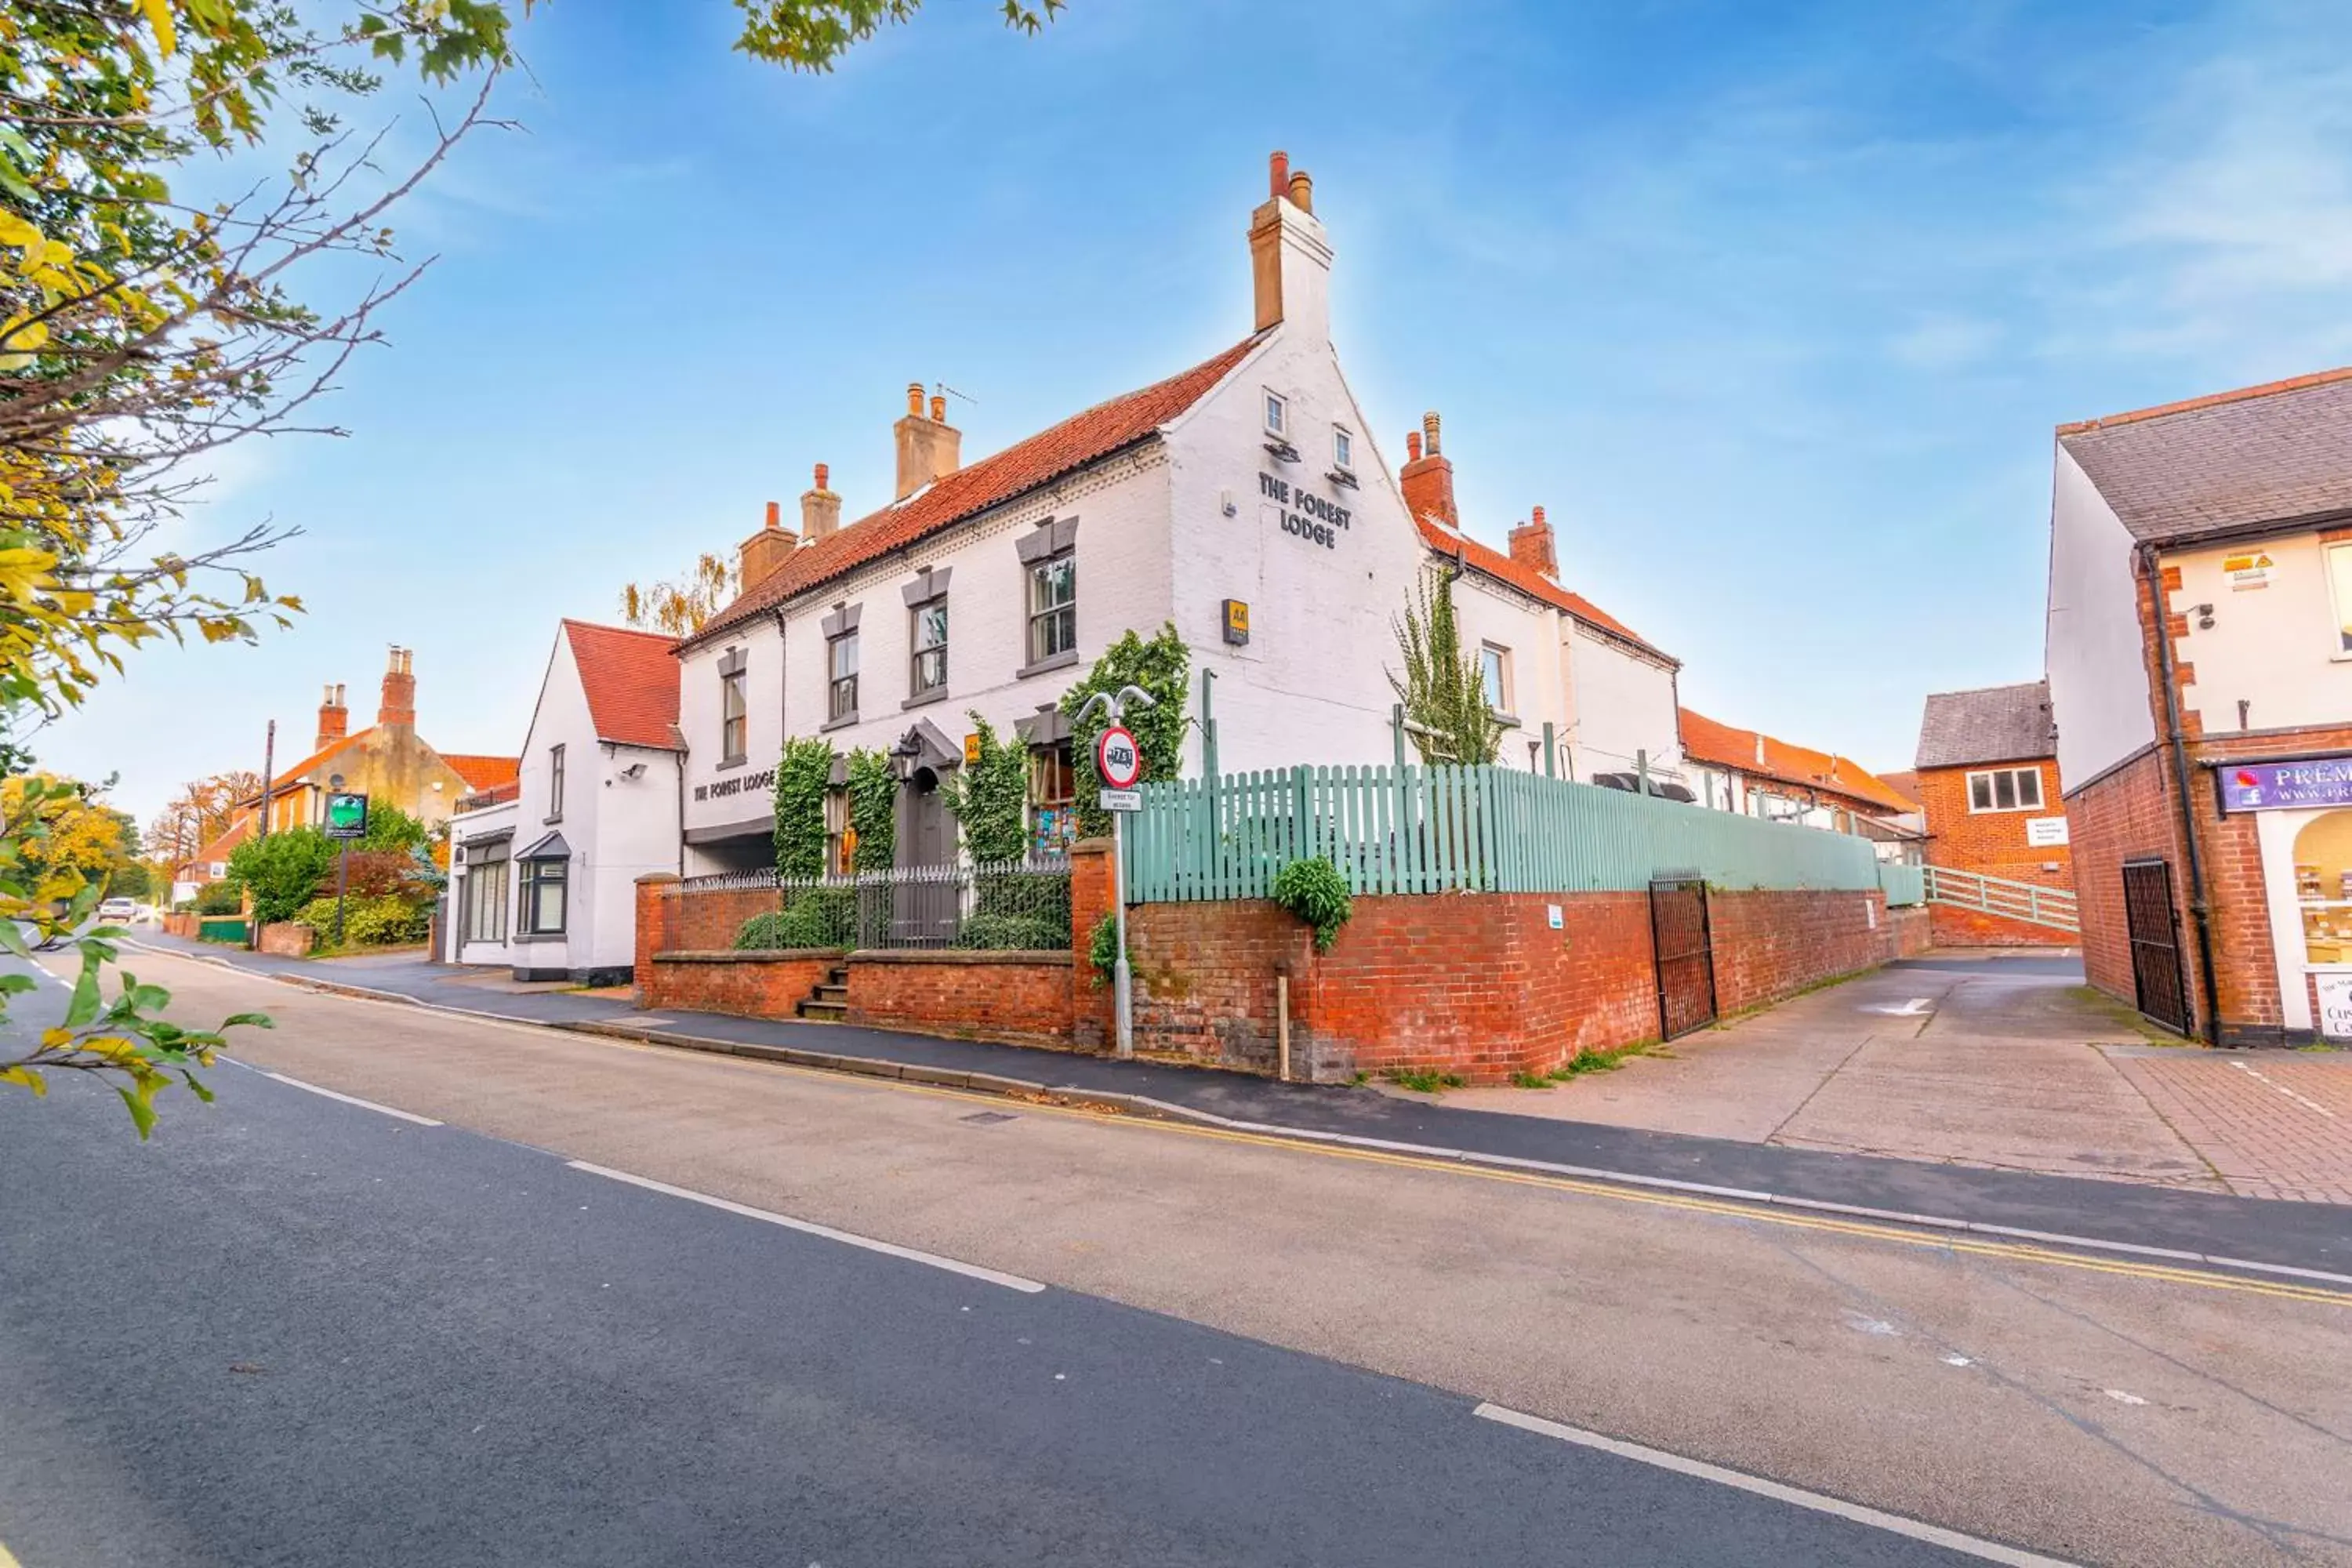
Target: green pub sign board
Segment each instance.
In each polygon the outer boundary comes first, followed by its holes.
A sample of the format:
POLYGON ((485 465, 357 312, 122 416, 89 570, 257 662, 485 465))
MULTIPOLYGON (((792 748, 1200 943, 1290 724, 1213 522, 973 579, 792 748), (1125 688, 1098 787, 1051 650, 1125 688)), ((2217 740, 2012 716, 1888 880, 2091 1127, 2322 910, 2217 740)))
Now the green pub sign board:
POLYGON ((364 837, 367 829, 368 795, 362 793, 334 792, 326 795, 325 837, 337 839, 358 839, 364 837))

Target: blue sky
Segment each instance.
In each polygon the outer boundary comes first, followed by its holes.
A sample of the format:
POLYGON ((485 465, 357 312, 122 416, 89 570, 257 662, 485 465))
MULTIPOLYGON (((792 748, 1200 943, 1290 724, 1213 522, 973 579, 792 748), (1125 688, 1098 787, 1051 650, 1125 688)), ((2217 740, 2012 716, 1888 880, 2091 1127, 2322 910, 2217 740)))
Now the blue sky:
MULTIPOLYGON (((341 679, 366 723, 388 644, 413 646, 423 732, 446 752, 516 750, 559 616, 614 619, 619 585, 733 545, 825 460, 853 517, 887 497, 891 422, 910 379, 956 386, 966 454, 990 452, 1080 406, 1190 364, 1244 335, 1250 312, 1244 227, 1274 146, 1310 171, 1335 246, 1334 338, 1392 464, 1423 408, 1442 409, 1467 526, 1494 543, 1536 503, 1555 521, 1566 580, 1681 658, 1686 705, 1889 769, 1907 763, 1923 693, 2037 675, 2053 424, 2352 361, 2352 21, 2322 4, 1507 4, 1498 0, 1079 0, 1041 37, 1009 35, 980 0, 950 0, 812 79, 732 55, 735 12, 719 0, 561 0, 537 9, 497 107, 522 129, 482 132, 397 216, 404 251, 439 259, 386 319, 392 342, 350 366, 329 412, 350 435, 233 451, 183 549, 268 517, 305 530, 267 562, 272 588, 302 594, 311 613, 261 645, 156 653, 35 744, 45 763, 91 777, 121 773, 115 799, 145 818, 182 780, 259 761, 265 720, 281 721, 281 759, 305 749, 320 684, 341 679)), ((413 146, 415 105, 391 94, 365 112, 413 146)))

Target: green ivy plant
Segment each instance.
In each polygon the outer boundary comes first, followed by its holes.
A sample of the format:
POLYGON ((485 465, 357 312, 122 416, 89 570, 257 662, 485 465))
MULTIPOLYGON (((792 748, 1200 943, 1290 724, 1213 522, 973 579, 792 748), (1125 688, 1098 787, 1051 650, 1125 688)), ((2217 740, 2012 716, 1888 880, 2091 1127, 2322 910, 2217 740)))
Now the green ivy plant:
POLYGON ((1412 732, 1416 749, 1425 763, 1492 764, 1496 760, 1503 728, 1488 705, 1476 655, 1465 650, 1454 607, 1452 585, 1456 572, 1441 567, 1433 588, 1424 579, 1394 630, 1404 668, 1402 679, 1391 671, 1389 681, 1416 729, 1412 732))
POLYGON ((1352 917, 1350 889, 1345 877, 1327 857, 1318 856, 1289 861, 1277 871, 1270 889, 1273 901, 1314 929, 1315 950, 1319 953, 1329 952, 1341 927, 1352 917))
POLYGON ((1080 833, 1090 837, 1110 832, 1110 815, 1097 806, 1101 784, 1093 761, 1096 741, 1110 721, 1100 710, 1082 721, 1077 717, 1088 699, 1098 692, 1115 697, 1127 685, 1138 686, 1155 699, 1154 707, 1130 709, 1123 721, 1136 736, 1143 760, 1144 781, 1171 781, 1180 775, 1183 741, 1192 720, 1189 712, 1191 649, 1170 622, 1148 642, 1131 629, 1125 633, 1063 697, 1060 707, 1072 721, 1072 754, 1080 833))
POLYGON ((857 837, 853 868, 861 870, 887 869, 895 861, 895 823, 898 782, 887 752, 862 747, 850 752, 845 760, 850 823, 857 837))
POLYGON ((778 874, 785 879, 813 879, 824 874, 826 838, 824 801, 829 785, 833 757, 832 746, 822 738, 793 738, 785 742, 776 773, 773 840, 778 874))
POLYGON ((982 866, 1008 865, 1024 860, 1027 848, 1027 749, 1016 739, 1002 740, 992 726, 975 710, 968 714, 978 740, 978 760, 971 760, 942 787, 947 807, 957 818, 973 864, 982 866))
MULTIPOLYGON (((1091 934, 1088 950, 1089 963, 1094 974, 1094 984, 1097 988, 1111 983, 1119 954, 1119 948, 1116 916, 1106 913, 1097 922, 1091 934)), ((1132 963, 1131 949, 1129 956, 1132 963)))

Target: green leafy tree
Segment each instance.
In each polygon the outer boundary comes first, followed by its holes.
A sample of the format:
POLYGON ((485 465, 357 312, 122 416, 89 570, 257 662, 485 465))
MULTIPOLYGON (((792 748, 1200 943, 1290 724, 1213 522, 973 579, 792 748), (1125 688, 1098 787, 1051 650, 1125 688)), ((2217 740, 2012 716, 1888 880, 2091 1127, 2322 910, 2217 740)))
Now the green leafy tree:
POLYGON ((786 741, 775 775, 773 841, 778 874, 785 879, 808 879, 822 876, 825 870, 826 830, 824 806, 834 756, 830 744, 819 738, 804 737, 786 741))
POLYGON ((862 747, 848 753, 845 765, 850 826, 856 835, 853 870, 888 869, 895 861, 895 826, 898 781, 887 753, 862 747))
MULTIPOLYGON (((11 0, 0 12, 0 765, 26 772, 30 737, 154 640, 249 641, 301 610, 299 600, 267 590, 249 561, 292 531, 263 523, 195 555, 156 547, 220 448, 254 435, 331 431, 303 414, 359 349, 381 342, 377 315, 425 268, 400 258, 383 217, 478 125, 498 74, 511 61, 511 18, 531 7, 482 0, 11 0), (379 89, 382 67, 412 68, 435 87, 478 79, 449 120, 436 114, 421 156, 403 167, 381 160, 381 138, 352 137, 338 118, 379 89), (265 142, 298 142, 282 179, 245 182, 242 198, 200 207, 174 194, 173 180, 197 156, 249 153, 265 142), (374 277, 357 295, 320 306, 302 285, 319 278, 374 277)), ((38 863, 54 823, 81 797, 41 784, 0 825, 0 946, 71 942, 82 966, 64 1023, 29 1046, 0 1046, 0 1081, 43 1093, 47 1070, 87 1070, 116 1085, 145 1137, 158 1090, 209 1064, 222 1034, 187 1030, 161 1017, 169 994, 124 974, 121 996, 104 1002, 99 976, 119 955, 105 934, 75 935, 101 888, 85 880, 69 900, 49 898, 38 863)), ((824 71, 855 44, 915 16, 920 0, 741 0, 740 52, 795 70, 824 71)), ((155 851, 183 859, 211 838, 176 813, 155 851)), ((1007 23, 1034 33, 1062 0, 1004 0, 1007 23)), ((0 1004, 31 982, 0 976, 0 1004)))
POLYGON ((975 710, 968 714, 978 738, 978 755, 954 775, 945 788, 947 808, 957 817, 965 846, 975 865, 1007 865, 1024 859, 1029 844, 1026 817, 1028 767, 1026 748, 1016 740, 1005 741, 975 710))
POLYGON ((232 850, 228 864, 230 879, 251 894, 256 920, 264 925, 289 921, 317 895, 332 872, 339 847, 316 827, 302 826, 245 840, 232 850))
POLYGON ((1148 782, 1173 780, 1180 775, 1184 738, 1192 721, 1189 713, 1191 651, 1171 622, 1148 641, 1130 629, 1123 635, 1063 697, 1060 710, 1071 719, 1074 778, 1080 832, 1090 837, 1110 832, 1110 815, 1098 809, 1100 784, 1094 762, 1095 742, 1110 721, 1100 710, 1083 720, 1078 717, 1089 698, 1098 692, 1114 697, 1128 685, 1137 686, 1156 700, 1153 707, 1129 709, 1123 721, 1137 738, 1143 761, 1143 779, 1148 782))
POLYGON ((352 846, 356 850, 377 852, 406 852, 425 846, 432 837, 432 831, 419 819, 394 805, 372 802, 369 808, 366 833, 352 846))
POLYGON ((1464 652, 1453 603, 1454 571, 1441 568, 1433 589, 1424 580, 1395 630, 1404 670, 1402 679, 1392 671, 1388 679, 1414 730, 1410 731, 1423 763, 1484 765, 1495 762, 1504 728, 1487 703, 1476 658, 1464 652))

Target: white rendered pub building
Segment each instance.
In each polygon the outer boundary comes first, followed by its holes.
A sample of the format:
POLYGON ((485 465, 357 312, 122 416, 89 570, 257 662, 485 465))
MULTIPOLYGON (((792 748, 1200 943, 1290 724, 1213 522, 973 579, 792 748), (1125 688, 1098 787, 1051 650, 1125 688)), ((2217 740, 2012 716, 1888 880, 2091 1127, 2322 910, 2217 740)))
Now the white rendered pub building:
MULTIPOLYGON (((899 862, 950 860, 956 841, 938 785, 962 760, 970 711, 1031 746, 1034 839, 1043 849, 1066 837, 1069 820, 1068 731, 1055 706, 1075 678, 1130 628, 1147 637, 1171 623, 1192 650, 1195 692, 1212 677, 1220 766, 1226 771, 1390 760, 1395 621, 1441 561, 1459 571, 1458 616, 1507 722, 1503 763, 1621 783, 1644 768, 1667 791, 1680 774, 1674 661, 1559 584, 1542 517, 1513 532, 1509 554, 1463 537, 1433 415, 1402 475, 1390 472, 1340 370, 1329 335, 1330 248, 1307 180, 1278 153, 1249 230, 1256 317, 1250 335, 1188 371, 1087 409, 990 457, 965 464, 941 400, 910 385, 897 440, 897 496, 849 524, 820 464, 793 531, 777 515, 741 546, 741 595, 678 647, 687 776, 682 818, 689 874, 752 868, 772 863, 773 767, 788 735, 890 753, 901 784, 899 862)), ((1199 729, 1187 740, 1186 774, 1202 766, 1199 729)))

